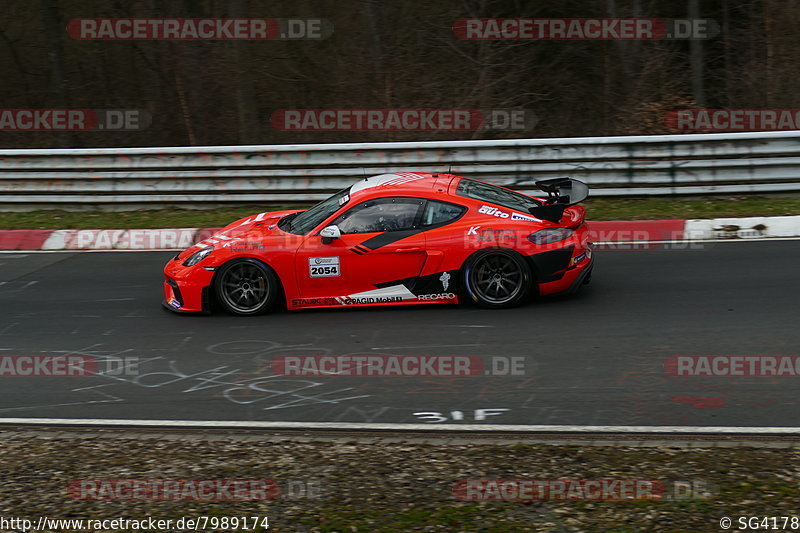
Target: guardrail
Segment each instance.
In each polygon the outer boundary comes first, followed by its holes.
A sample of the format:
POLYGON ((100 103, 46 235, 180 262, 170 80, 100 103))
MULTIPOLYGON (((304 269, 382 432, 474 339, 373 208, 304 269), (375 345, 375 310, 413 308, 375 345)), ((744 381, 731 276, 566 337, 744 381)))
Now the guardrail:
POLYGON ((447 171, 522 190, 534 191, 537 180, 568 175, 590 184, 593 196, 682 195, 758 193, 800 191, 800 131, 750 133, 460 141, 201 147, 25 150, 0 150, 0 210, 22 210, 40 208, 95 206, 123 209, 158 204, 288 203, 317 201, 350 184, 362 176, 394 171, 447 171))

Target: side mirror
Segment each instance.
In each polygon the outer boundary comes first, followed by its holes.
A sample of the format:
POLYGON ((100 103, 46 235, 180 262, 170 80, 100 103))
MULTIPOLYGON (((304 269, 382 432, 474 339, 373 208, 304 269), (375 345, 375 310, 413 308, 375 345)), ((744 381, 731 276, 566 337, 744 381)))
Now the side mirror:
POLYGON ((335 239, 339 239, 341 236, 341 232, 337 225, 328 226, 321 230, 319 235, 322 237, 322 244, 329 244, 335 239))

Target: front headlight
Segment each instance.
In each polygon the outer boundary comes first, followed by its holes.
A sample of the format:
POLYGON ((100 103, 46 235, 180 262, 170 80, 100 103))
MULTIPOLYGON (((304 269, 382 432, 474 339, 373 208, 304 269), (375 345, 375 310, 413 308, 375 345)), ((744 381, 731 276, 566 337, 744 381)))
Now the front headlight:
POLYGON ((200 262, 206 257, 214 250, 214 246, 208 246, 196 252, 186 259, 183 263, 184 266, 192 266, 200 262))
POLYGON ((535 244, 541 245, 550 244, 567 239, 572 235, 573 230, 566 228, 552 228, 548 229, 544 229, 536 232, 528 236, 528 240, 535 244))

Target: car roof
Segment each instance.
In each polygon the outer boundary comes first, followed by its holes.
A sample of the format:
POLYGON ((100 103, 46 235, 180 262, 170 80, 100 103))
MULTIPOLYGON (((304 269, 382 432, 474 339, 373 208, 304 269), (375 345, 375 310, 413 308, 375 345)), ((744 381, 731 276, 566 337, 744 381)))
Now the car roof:
POLYGON ((361 193, 385 192, 391 190, 392 194, 430 193, 437 185, 442 190, 447 191, 450 181, 457 176, 443 173, 399 172, 372 176, 359 181, 352 185, 349 192, 352 197, 361 193))

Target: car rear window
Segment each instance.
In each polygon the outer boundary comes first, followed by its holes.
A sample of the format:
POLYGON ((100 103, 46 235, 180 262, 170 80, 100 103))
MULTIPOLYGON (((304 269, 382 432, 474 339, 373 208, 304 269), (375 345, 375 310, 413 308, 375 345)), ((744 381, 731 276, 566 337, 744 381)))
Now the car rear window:
POLYGON ((541 202, 523 194, 493 185, 465 178, 459 182, 456 192, 458 195, 520 211, 527 212, 530 207, 539 206, 541 202))

